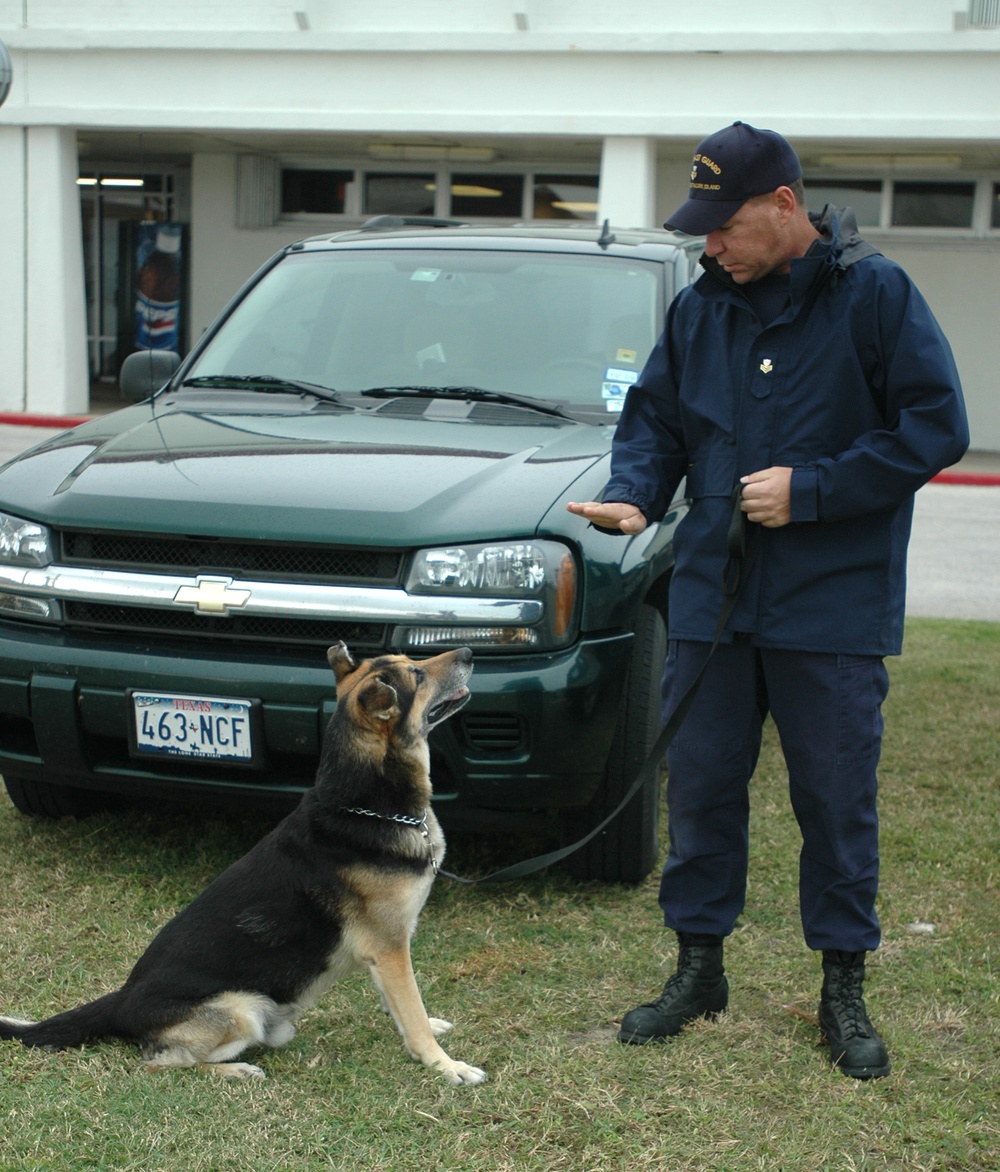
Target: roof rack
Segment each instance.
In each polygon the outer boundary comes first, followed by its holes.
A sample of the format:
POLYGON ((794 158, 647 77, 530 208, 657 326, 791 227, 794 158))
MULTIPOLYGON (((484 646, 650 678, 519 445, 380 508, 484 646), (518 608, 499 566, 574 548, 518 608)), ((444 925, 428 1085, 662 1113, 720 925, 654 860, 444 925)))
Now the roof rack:
POLYGON ((466 221, 428 216, 407 216, 387 214, 373 216, 361 225, 359 231, 387 231, 411 226, 415 227, 444 228, 468 226, 466 221))

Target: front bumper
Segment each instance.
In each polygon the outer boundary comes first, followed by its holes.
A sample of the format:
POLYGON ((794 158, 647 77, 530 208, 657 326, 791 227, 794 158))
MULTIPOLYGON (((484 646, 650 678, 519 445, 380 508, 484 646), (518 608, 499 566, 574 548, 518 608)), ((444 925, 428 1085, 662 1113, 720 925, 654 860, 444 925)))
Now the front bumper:
MULTIPOLYGON (((230 804, 240 802, 288 808, 312 784, 325 724, 335 707, 335 681, 326 663, 277 656, 269 663, 240 652, 209 660, 163 641, 126 644, 0 621, 0 773, 36 781, 135 795, 156 795, 230 804), (258 769, 172 759, 137 760, 129 754, 129 688, 260 700, 263 748, 258 769)), ((459 810, 541 810, 586 804, 600 783, 614 731, 631 649, 630 633, 582 640, 567 650, 541 655, 480 657, 475 661, 470 704, 431 736, 435 800, 459 810)))

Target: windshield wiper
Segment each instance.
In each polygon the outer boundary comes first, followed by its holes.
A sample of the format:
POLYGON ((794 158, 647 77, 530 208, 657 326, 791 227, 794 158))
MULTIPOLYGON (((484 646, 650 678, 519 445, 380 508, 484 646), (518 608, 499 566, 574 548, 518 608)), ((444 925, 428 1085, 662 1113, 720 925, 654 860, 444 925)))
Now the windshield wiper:
POLYGON ((575 417, 554 401, 472 386, 393 385, 368 388, 359 392, 363 397, 388 398, 400 396, 423 398, 452 398, 500 403, 529 409, 541 413, 576 421, 575 417))
POLYGON ((184 379, 180 385, 184 387, 213 387, 248 388, 264 392, 283 393, 304 393, 319 399, 343 405, 340 397, 336 391, 328 387, 299 380, 270 375, 216 375, 184 379))

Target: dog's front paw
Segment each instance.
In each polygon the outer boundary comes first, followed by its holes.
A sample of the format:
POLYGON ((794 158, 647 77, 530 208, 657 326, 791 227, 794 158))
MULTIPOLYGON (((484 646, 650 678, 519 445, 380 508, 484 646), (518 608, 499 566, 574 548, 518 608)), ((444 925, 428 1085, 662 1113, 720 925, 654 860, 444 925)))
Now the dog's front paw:
POLYGON ((487 1080, 488 1076, 483 1070, 461 1062, 451 1060, 447 1066, 443 1065, 440 1068, 444 1076, 451 1085, 456 1086, 481 1084, 487 1080))
POLYGON ((454 1028, 453 1023, 446 1020, 433 1017, 429 1017, 428 1019, 431 1030, 435 1037, 440 1037, 450 1031, 454 1028))

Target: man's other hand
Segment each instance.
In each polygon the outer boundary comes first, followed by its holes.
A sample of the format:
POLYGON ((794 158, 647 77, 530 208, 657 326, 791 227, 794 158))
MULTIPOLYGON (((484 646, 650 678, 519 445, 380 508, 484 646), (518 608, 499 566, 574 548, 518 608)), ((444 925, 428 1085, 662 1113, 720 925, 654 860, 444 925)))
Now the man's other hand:
POLYGON ((771 529, 787 525, 791 519, 791 485, 792 467, 775 466, 741 478, 742 489, 740 507, 749 519, 771 529))

